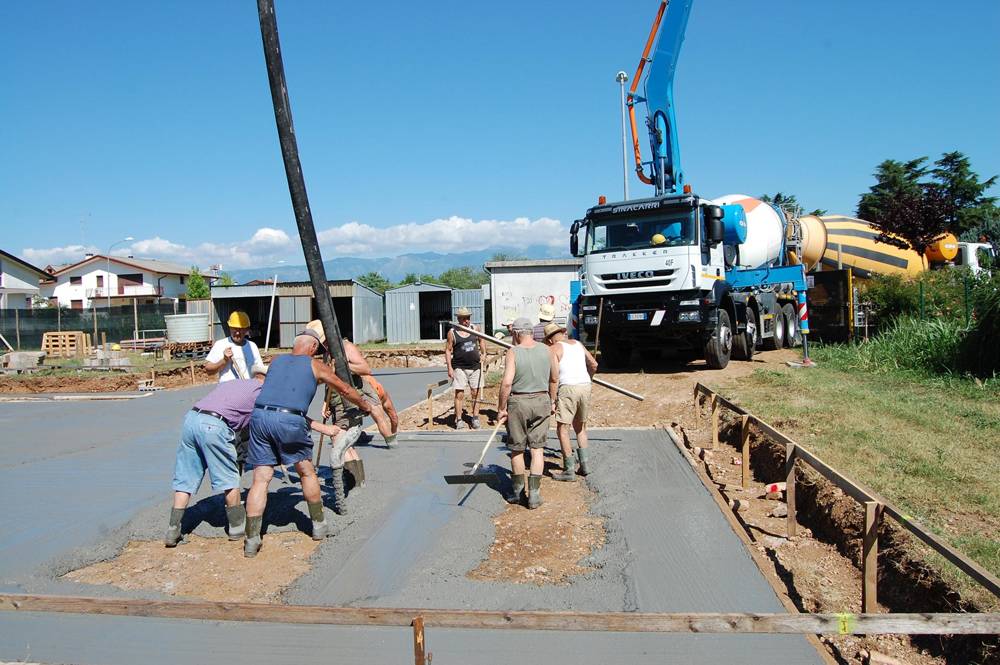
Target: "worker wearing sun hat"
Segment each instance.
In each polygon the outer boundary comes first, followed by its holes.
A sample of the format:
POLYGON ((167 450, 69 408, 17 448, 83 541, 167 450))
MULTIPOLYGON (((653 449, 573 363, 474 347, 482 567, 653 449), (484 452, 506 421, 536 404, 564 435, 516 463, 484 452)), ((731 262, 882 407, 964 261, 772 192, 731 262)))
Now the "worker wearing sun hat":
POLYGON ((250 324, 249 316, 243 311, 233 311, 227 321, 230 335, 214 343, 205 360, 204 367, 210 374, 219 373, 219 383, 239 379, 250 379, 250 369, 255 365, 264 365, 259 349, 255 343, 248 339, 250 324))
MULTIPOLYGON (((482 379, 482 359, 486 353, 486 344, 484 340, 475 338, 474 335, 451 328, 447 334, 445 355, 449 378, 452 380, 452 388, 454 392, 455 429, 465 429, 467 425, 463 417, 464 403, 464 393, 467 388, 471 392, 472 404, 470 415, 472 429, 481 428, 478 410, 478 403, 482 379)), ((455 314, 460 325, 475 330, 479 330, 471 321, 471 310, 461 306, 455 314)))
POLYGON ((246 557, 254 557, 262 545, 261 534, 262 521, 274 464, 294 465, 299 476, 312 524, 312 538, 319 541, 331 533, 324 515, 321 490, 313 461, 313 444, 310 428, 332 437, 331 465, 343 466, 345 452, 359 439, 361 427, 353 427, 346 431, 334 425, 324 425, 309 418, 307 412, 320 382, 325 384, 359 407, 364 414, 371 414, 372 406, 355 388, 338 377, 331 367, 315 356, 326 345, 326 338, 321 321, 311 321, 296 337, 292 353, 278 356, 272 362, 250 419, 250 442, 246 463, 253 468, 253 482, 246 501, 247 520, 244 553, 246 557))
POLYGON ((540 306, 538 314, 539 323, 533 326, 532 331, 532 336, 535 342, 545 343, 545 335, 544 330, 546 325, 552 322, 555 316, 555 306, 549 303, 545 303, 540 306))
POLYGON ((563 457, 563 473, 552 473, 553 480, 574 481, 578 473, 584 476, 588 474, 588 439, 586 429, 587 413, 589 409, 592 377, 597 370, 597 362, 581 342, 566 338, 566 328, 551 322, 545 329, 547 343, 558 364, 559 378, 555 415, 558 436, 563 457), (578 467, 574 458, 569 432, 571 426, 576 434, 578 467))

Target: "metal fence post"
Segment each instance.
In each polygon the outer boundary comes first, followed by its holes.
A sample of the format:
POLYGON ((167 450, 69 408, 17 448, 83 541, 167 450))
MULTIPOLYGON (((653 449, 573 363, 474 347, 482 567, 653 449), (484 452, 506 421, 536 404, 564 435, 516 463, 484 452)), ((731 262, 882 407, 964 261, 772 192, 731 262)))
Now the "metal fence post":
POLYGON ((921 322, 925 317, 925 286, 922 280, 918 282, 919 286, 919 315, 921 322))
POLYGON ((967 328, 970 325, 971 313, 970 292, 969 275, 967 274, 963 278, 964 296, 965 324, 967 328))

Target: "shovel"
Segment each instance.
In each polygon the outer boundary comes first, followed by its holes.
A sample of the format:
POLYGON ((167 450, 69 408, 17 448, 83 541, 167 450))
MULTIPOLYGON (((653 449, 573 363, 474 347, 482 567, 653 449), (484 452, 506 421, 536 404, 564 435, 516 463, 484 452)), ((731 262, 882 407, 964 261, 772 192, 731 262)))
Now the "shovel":
POLYGON ((499 419, 485 445, 477 462, 468 473, 455 475, 445 475, 444 477, 446 484, 467 484, 492 483, 497 480, 496 474, 492 472, 477 473, 478 469, 480 468, 486 453, 493 441, 502 423, 499 419))

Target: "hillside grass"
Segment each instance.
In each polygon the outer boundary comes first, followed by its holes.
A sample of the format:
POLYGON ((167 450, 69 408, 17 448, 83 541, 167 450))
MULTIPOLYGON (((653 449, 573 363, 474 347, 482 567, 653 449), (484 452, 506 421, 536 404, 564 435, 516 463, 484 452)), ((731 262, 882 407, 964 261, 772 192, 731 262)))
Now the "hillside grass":
MULTIPOLYGON (((1000 577, 1000 484, 997 473, 1000 454, 1000 382, 885 368, 878 372, 860 370, 857 354, 848 347, 818 347, 812 355, 819 365, 811 369, 763 369, 737 382, 719 386, 720 393, 733 398, 811 450, 848 477, 866 485, 913 516, 990 571, 1000 577)), ((970 600, 996 611, 999 601, 923 545, 918 551, 970 600)))

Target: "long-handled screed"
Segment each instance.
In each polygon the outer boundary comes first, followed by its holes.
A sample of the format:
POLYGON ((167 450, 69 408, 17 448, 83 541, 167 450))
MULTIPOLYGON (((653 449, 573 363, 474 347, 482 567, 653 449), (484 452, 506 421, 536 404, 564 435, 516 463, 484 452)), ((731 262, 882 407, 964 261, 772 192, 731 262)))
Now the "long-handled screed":
POLYGON ((485 455, 501 426, 502 422, 498 421, 482 450, 479 458, 468 474, 450 475, 443 476, 447 484, 465 484, 494 483, 497 479, 496 474, 492 472, 477 473, 485 457, 485 455))

